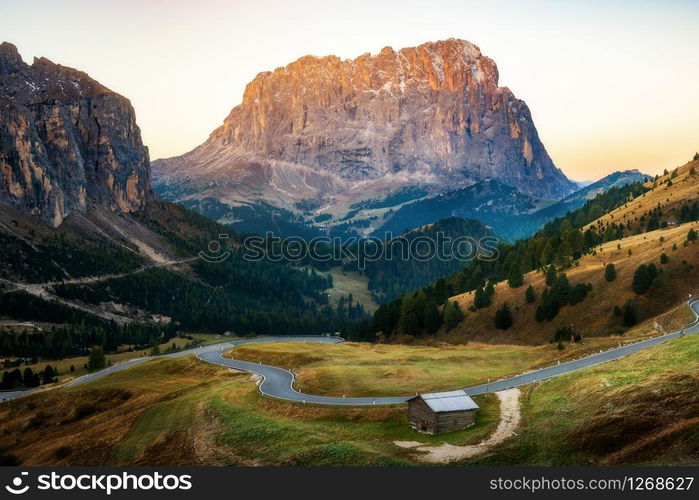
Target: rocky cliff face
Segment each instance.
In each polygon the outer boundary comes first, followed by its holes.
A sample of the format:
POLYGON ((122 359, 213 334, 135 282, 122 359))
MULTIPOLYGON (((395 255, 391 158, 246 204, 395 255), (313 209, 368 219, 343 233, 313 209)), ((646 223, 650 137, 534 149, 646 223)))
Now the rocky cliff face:
POLYGON ((23 62, 15 46, 4 42, 0 46, 0 202, 37 217, 53 226, 58 226, 68 214, 76 210, 84 211, 92 202, 118 212, 131 212, 142 208, 150 191, 150 174, 147 148, 143 146, 133 110, 128 100, 103 86, 82 72, 55 64, 45 58, 35 59, 31 66, 23 62))
POLYGON ((282 68, 259 74, 246 88, 241 105, 234 108, 224 122, 203 145, 181 157, 154 162, 154 182, 160 191, 174 198, 205 194, 226 202, 249 201, 252 196, 288 209, 300 200, 316 200, 316 205, 332 211, 365 198, 386 196, 397 189, 412 185, 428 186, 437 191, 467 186, 485 179, 498 179, 538 198, 559 199, 577 188, 554 166, 539 138, 525 102, 517 99, 508 88, 499 87, 497 65, 470 42, 452 39, 395 51, 388 46, 375 56, 365 54, 351 61, 333 57, 304 57, 282 68))

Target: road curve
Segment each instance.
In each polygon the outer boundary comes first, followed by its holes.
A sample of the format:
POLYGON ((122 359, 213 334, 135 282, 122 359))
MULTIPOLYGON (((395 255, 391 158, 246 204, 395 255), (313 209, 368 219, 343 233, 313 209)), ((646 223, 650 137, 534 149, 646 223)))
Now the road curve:
POLYGON ((619 359, 627 355, 662 343, 669 340, 681 337, 686 334, 694 334, 699 333, 699 299, 692 299, 688 305, 696 317, 694 321, 679 331, 641 341, 621 347, 612 349, 567 362, 536 370, 527 373, 464 389, 467 394, 474 395, 495 392, 544 380, 584 368, 619 359))
MULTIPOLYGON (((298 392, 293 388, 294 376, 290 371, 281 368, 222 357, 225 351, 236 346, 249 343, 302 341, 303 342, 338 343, 344 340, 338 337, 314 336, 280 336, 274 337, 243 339, 234 340, 208 346, 161 355, 156 357, 176 358, 194 354, 201 360, 222 366, 260 375, 264 379, 259 386, 260 393, 279 399, 302 403, 344 406, 362 406, 400 404, 405 402, 413 396, 391 397, 350 397, 344 398, 314 395, 298 392)), ((605 351, 582 358, 464 389, 468 395, 475 395, 495 392, 548 379, 584 368, 619 359, 627 355, 685 335, 699 333, 699 298, 688 301, 688 305, 696 317, 694 321, 679 331, 605 351)), ((147 361, 154 357, 144 357, 128 361, 76 379, 65 385, 70 386, 87 383, 147 361)), ((0 402, 26 395, 37 389, 20 391, 0 392, 0 402)))
MULTIPOLYGON (((264 377, 259 387, 261 393, 280 399, 306 403, 349 406, 382 405, 404 403, 413 396, 362 398, 343 398, 312 395, 299 392, 293 388, 294 374, 278 367, 247 362, 223 357, 221 346, 217 349, 196 354, 199 359, 227 367, 254 373, 264 377)), ((496 392, 548 379, 553 377, 621 358, 627 355, 659 344, 686 334, 695 334, 699 332, 699 299, 691 299, 688 305, 696 317, 694 321, 680 331, 649 339, 574 360, 488 383, 463 389, 468 395, 475 395, 496 392)), ((333 342, 342 342, 340 338, 306 337, 287 338, 283 337, 256 339, 236 341, 227 344, 238 345, 251 342, 274 342, 295 340, 300 341, 333 342)))

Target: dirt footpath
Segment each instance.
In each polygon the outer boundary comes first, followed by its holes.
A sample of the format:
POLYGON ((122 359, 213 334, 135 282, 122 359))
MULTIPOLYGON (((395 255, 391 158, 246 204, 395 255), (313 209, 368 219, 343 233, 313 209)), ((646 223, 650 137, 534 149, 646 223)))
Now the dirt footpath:
POLYGON ((422 453, 414 457, 419 460, 431 463, 446 463, 475 457, 486 452, 515 434, 515 430, 519 425, 521 416, 519 403, 520 389, 514 388, 495 393, 500 401, 500 420, 497 428, 487 439, 475 445, 461 446, 452 445, 445 443, 438 446, 423 445, 416 446, 420 443, 399 441, 393 442, 398 446, 406 448, 414 448, 422 453))

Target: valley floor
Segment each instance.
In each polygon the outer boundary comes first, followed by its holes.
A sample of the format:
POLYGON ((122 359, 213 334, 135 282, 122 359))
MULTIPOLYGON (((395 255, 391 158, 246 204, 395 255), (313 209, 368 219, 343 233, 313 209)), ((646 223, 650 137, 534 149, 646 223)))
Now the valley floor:
MULTIPOLYGON (((37 465, 415 465, 453 460, 476 464, 529 464, 648 463, 697 464, 699 403, 696 392, 699 345, 698 336, 686 336, 627 358, 522 388, 520 424, 500 417, 500 408, 513 415, 494 394, 476 397, 480 409, 475 427, 435 437, 417 433, 407 425, 404 407, 336 408, 288 403, 261 396, 251 376, 198 361, 190 356, 178 359, 158 359, 82 386, 47 391, 0 405, 0 454, 2 462, 37 465), (518 430, 506 429, 504 441, 498 426, 515 426, 518 430), (407 448, 394 442, 413 442, 407 448)), ((558 352, 554 346, 516 347, 477 345, 442 347, 354 344, 313 346, 280 342, 237 347, 236 355, 296 369, 305 390, 321 392, 338 383, 351 395, 402 393, 417 383, 418 390, 446 389, 479 380, 489 372, 508 373, 536 365, 558 352), (405 376, 412 366, 416 376, 405 376)))

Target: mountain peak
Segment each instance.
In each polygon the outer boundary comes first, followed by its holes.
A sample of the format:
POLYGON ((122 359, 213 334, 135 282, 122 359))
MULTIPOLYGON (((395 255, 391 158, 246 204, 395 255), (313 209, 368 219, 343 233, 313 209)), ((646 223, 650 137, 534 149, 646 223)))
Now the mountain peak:
POLYGON ((13 55, 17 58, 21 58, 18 51, 17 47, 13 44, 9 42, 3 41, 0 45, 0 55, 13 55))
POLYGON ((257 200, 294 211, 296 206, 324 206, 340 219, 349 213, 348 207, 364 200, 389 198, 397 191, 419 187, 434 193, 467 187, 485 179, 495 179, 537 198, 560 199, 576 188, 552 162, 538 136, 527 105, 505 87, 499 87, 496 62, 483 55, 477 46, 465 40, 453 38, 399 49, 385 47, 376 54, 364 54, 350 60, 332 56, 304 56, 286 65, 260 74, 246 86, 241 104, 233 108, 221 127, 215 130, 204 144, 182 157, 153 163, 156 181, 232 203, 255 203, 249 196, 243 196, 234 187, 230 193, 222 186, 242 183, 254 187, 257 200))
POLYGON ((24 64, 16 46, 8 42, 2 42, 0 45, 0 74, 9 74, 14 72, 24 64))
POLYGON ((142 207, 150 190, 150 175, 147 149, 143 146, 133 110, 128 100, 110 91, 81 71, 56 64, 45 58, 35 58, 31 67, 23 62, 14 45, 4 42, 0 47, 0 97, 3 107, 0 124, 0 203, 37 217, 53 226, 59 226, 70 212, 87 210, 89 205, 97 204, 116 212, 131 212, 142 207))

